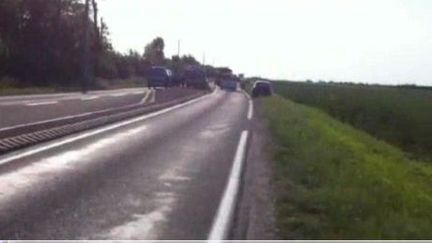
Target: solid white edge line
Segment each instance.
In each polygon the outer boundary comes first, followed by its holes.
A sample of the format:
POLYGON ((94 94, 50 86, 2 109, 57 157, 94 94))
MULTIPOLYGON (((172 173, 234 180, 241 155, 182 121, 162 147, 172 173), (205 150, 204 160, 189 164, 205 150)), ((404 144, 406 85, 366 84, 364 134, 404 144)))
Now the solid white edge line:
POLYGON ((230 222, 232 218, 234 212, 236 199, 241 181, 241 174, 243 165, 245 158, 246 149, 249 132, 245 130, 241 134, 234 159, 230 174, 228 178, 228 182, 226 187, 215 218, 208 238, 208 242, 222 242, 227 236, 230 227, 230 222))
POLYGON ((247 119, 250 120, 253 118, 253 101, 250 95, 244 90, 242 90, 243 94, 246 96, 249 101, 248 113, 247 114, 247 119))
POLYGON ((97 99, 101 98, 98 96, 90 96, 88 97, 83 97, 79 100, 85 101, 97 99))
POLYGON ((111 130, 118 128, 141 121, 164 114, 166 113, 180 108, 197 102, 202 100, 215 93, 216 92, 211 93, 183 103, 166 108, 165 109, 148 114, 113 124, 100 128, 86 132, 80 135, 76 135, 70 138, 65 139, 58 142, 53 142, 41 147, 35 148, 30 150, 15 154, 11 155, 6 155, 0 158, 0 165, 3 165, 17 159, 20 159, 50 149, 69 143, 89 137, 111 130))
POLYGON ((130 94, 128 93, 120 93, 116 94, 111 94, 107 96, 116 97, 120 97, 125 96, 130 94))
POLYGON ((59 102, 57 101, 46 101, 44 102, 39 102, 25 103, 26 106, 34 106, 45 105, 56 104, 59 102))
MULTIPOLYGON (((56 93, 50 94, 28 95, 24 95, 2 96, 0 98, 0 105, 22 105, 27 103, 40 102, 37 100, 51 100, 56 99, 56 101, 75 99, 79 99, 83 94, 79 92, 69 92, 67 93, 56 93)), ((104 97, 110 96, 114 92, 126 92, 132 94, 139 94, 144 93, 141 89, 148 90, 148 88, 125 88, 127 89, 109 90, 103 90, 89 91, 88 94, 91 95, 98 95, 104 97)))

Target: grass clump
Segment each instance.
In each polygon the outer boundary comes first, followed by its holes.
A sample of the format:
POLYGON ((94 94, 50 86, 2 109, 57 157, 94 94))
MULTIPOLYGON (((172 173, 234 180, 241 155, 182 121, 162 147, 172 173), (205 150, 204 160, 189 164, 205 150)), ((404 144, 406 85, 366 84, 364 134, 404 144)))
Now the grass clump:
POLYGON ((295 103, 279 96, 275 96, 264 100, 265 114, 271 131, 277 144, 274 160, 277 198, 276 204, 278 226, 282 239, 432 239, 432 168, 427 164, 407 158, 402 151, 363 132, 355 129, 332 118, 319 110, 295 103))

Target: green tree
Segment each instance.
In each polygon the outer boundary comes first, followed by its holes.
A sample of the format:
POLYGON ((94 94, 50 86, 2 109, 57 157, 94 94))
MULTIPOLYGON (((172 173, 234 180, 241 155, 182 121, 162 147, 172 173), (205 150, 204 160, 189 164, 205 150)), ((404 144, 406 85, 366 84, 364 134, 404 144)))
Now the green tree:
POLYGON ((165 44, 163 38, 159 37, 157 37, 150 43, 145 46, 144 53, 144 58, 149 61, 152 65, 164 65, 165 63, 165 59, 164 50, 165 44))

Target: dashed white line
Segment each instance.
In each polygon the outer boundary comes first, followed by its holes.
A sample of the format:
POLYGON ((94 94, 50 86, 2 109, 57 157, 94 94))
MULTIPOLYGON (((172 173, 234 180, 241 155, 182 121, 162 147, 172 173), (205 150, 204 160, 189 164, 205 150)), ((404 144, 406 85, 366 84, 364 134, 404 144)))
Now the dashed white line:
POLYGON ((249 103, 248 111, 247 115, 247 119, 250 120, 253 118, 253 102, 250 98, 249 103))
POLYGON ((235 207, 235 204, 241 181, 241 173, 243 165, 245 158, 246 149, 249 132, 244 130, 241 134, 231 171, 229 176, 227 185, 223 194, 223 196, 217 212, 216 218, 215 218, 208 238, 208 242, 222 242, 227 236, 229 232, 230 227, 230 223, 232 219, 235 207))
POLYGON ((44 102, 39 102, 29 103, 25 103, 25 105, 30 106, 34 106, 47 105, 56 104, 59 102, 57 101, 46 101, 44 102))

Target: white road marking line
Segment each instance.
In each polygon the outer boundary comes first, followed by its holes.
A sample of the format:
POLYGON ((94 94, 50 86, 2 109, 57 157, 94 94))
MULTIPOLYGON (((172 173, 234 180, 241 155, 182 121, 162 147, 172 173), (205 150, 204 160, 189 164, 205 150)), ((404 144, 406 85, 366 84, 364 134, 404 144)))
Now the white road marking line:
MULTIPOLYGON (((107 109, 99 110, 92 112, 81 113, 76 115, 71 115, 53 119, 38 121, 38 122, 23 124, 1 128, 0 127, 0 132, 1 132, 6 130, 15 129, 27 126, 34 125, 42 124, 47 122, 51 122, 63 120, 71 118, 76 118, 86 116, 92 114, 100 113, 110 111, 118 108, 109 108, 107 109)), ((139 104, 141 103, 136 103, 139 104)), ((131 104, 134 105, 136 104, 131 104)))
MULTIPOLYGON (((79 92, 71 92, 69 93, 60 93, 50 94, 28 95, 24 95, 4 96, 0 97, 0 105, 19 105, 28 102, 37 102, 42 99, 45 100, 51 100, 56 99, 57 101, 64 100, 78 99, 84 95, 79 92)), ((117 92, 122 92, 132 94, 142 94, 148 88, 132 88, 130 89, 120 89, 112 91, 103 90, 91 91, 87 94, 89 94, 104 96, 110 96, 110 93, 117 92)))
POLYGON ((250 120, 253 118, 253 101, 251 97, 246 91, 242 90, 243 94, 246 96, 249 101, 248 113, 247 114, 247 119, 250 120))
POLYGON ((39 102, 29 103, 25 103, 25 105, 30 106, 34 106, 47 105, 56 104, 59 102, 57 101, 45 101, 43 102, 39 102))
POLYGON ((0 158, 0 165, 6 164, 14 160, 20 159, 44 151, 64 145, 69 143, 89 137, 108 131, 122 127, 154 117, 158 116, 191 104, 195 103, 204 99, 211 95, 215 95, 215 92, 208 94, 192 100, 170 107, 164 109, 159 111, 141 116, 128 120, 109 125, 104 127, 93 130, 68 138, 42 146, 19 152, 15 154, 5 156, 0 158))
POLYGON ((208 238, 208 242, 222 242, 226 238, 230 228, 230 222, 232 218, 234 212, 236 199, 241 181, 241 173, 243 165, 245 158, 246 149, 249 132, 247 131, 243 131, 240 138, 232 167, 224 193, 215 218, 208 238))
POLYGON ((247 119, 250 120, 253 118, 253 101, 251 100, 249 100, 249 104, 247 116, 247 119))
POLYGON ((119 93, 117 94, 111 94, 108 96, 115 97, 119 97, 129 95, 129 93, 119 93))
POLYGON ((139 103, 139 104, 143 104, 146 103, 149 97, 152 92, 153 91, 147 91, 145 95, 139 103))
POLYGON ((91 96, 87 97, 83 97, 80 99, 84 101, 91 100, 92 100, 100 98, 99 96, 91 96))
POLYGON ((146 91, 134 91, 136 92, 132 92, 118 93, 110 94, 109 96, 115 97, 119 97, 129 95, 133 95, 142 94, 146 91))

